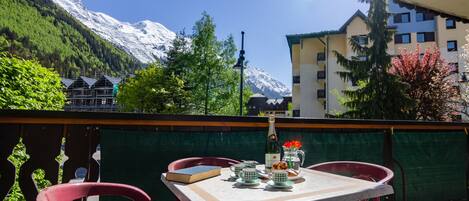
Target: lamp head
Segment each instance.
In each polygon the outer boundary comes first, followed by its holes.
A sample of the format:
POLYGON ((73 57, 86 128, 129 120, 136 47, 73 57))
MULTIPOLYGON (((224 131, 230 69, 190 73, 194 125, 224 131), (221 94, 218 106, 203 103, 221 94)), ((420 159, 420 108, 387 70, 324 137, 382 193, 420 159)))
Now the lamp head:
POLYGON ((237 61, 237 63, 232 67, 235 69, 239 69, 244 68, 244 56, 240 56, 237 61))

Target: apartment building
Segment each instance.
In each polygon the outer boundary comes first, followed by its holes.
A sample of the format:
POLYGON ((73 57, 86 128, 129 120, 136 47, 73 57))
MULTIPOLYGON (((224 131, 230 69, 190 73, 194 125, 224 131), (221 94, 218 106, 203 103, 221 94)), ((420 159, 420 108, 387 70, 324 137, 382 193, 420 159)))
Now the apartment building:
MULTIPOLYGON (((349 58, 366 59, 353 51, 348 41, 353 37, 364 45, 368 45, 368 31, 365 21, 368 17, 359 10, 340 27, 336 30, 302 34, 287 35, 292 65, 293 86, 292 91, 293 115, 297 117, 310 117, 323 118, 344 112, 346 108, 342 106, 341 101, 345 96, 341 93, 345 89, 354 87, 354 83, 343 81, 337 73, 345 69, 338 64, 334 50, 349 58)), ((388 28, 395 32, 394 40, 388 44, 388 54, 397 55, 404 49, 413 50, 419 45, 423 50, 427 48, 438 47, 447 61, 455 66, 455 76, 464 71, 464 63, 460 56, 461 48, 465 43, 466 29, 469 29, 469 24, 464 24, 449 18, 443 18, 427 11, 408 9, 390 0, 388 8, 391 14, 388 28)))

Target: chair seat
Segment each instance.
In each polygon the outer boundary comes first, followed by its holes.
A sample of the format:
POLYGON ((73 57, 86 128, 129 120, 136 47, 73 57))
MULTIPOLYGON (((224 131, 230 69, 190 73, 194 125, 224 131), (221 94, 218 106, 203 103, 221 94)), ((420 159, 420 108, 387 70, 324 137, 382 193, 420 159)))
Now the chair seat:
POLYGON ((145 192, 140 189, 136 187, 124 184, 110 183, 83 182, 85 183, 71 183, 55 185, 42 190, 37 197, 37 201, 72 201, 78 199, 96 195, 111 195, 122 196, 133 200, 140 201, 151 201, 151 199, 145 192))

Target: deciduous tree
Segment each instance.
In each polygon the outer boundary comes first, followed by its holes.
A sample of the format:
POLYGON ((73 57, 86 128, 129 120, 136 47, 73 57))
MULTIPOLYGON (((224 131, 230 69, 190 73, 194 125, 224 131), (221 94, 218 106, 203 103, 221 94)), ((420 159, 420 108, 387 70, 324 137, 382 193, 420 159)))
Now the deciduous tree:
POLYGON ((421 59, 420 56, 420 48, 418 47, 413 53, 405 50, 397 57, 393 58, 392 63, 392 67, 389 71, 390 74, 398 76, 400 80, 406 83, 410 87, 405 91, 408 95, 415 103, 414 107, 408 111, 410 118, 418 120, 428 120, 441 121, 450 120, 451 114, 457 110, 457 106, 456 102, 460 99, 458 91, 455 87, 455 79, 457 75, 450 77, 452 70, 454 67, 445 62, 441 56, 440 51, 436 48, 426 50, 421 59))
POLYGON ((55 71, 42 67, 37 61, 20 59, 5 53, 0 53, 0 109, 17 109, 40 110, 62 110, 65 103, 65 96, 63 92, 63 87, 59 76, 55 71))
POLYGON ((173 74, 165 74, 162 64, 154 63, 149 65, 146 69, 140 70, 136 72, 135 76, 127 79, 124 84, 120 86, 117 96, 117 101, 120 107, 120 109, 124 111, 150 113, 164 113, 169 114, 184 113, 187 108, 188 93, 183 89, 184 81, 180 79, 173 74))

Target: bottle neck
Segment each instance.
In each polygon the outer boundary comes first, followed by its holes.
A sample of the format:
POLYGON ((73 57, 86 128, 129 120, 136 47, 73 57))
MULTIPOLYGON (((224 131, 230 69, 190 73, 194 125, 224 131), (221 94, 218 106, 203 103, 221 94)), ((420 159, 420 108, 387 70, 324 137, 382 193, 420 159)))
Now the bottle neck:
POLYGON ((274 122, 269 122, 269 127, 268 136, 276 135, 275 126, 274 122))

